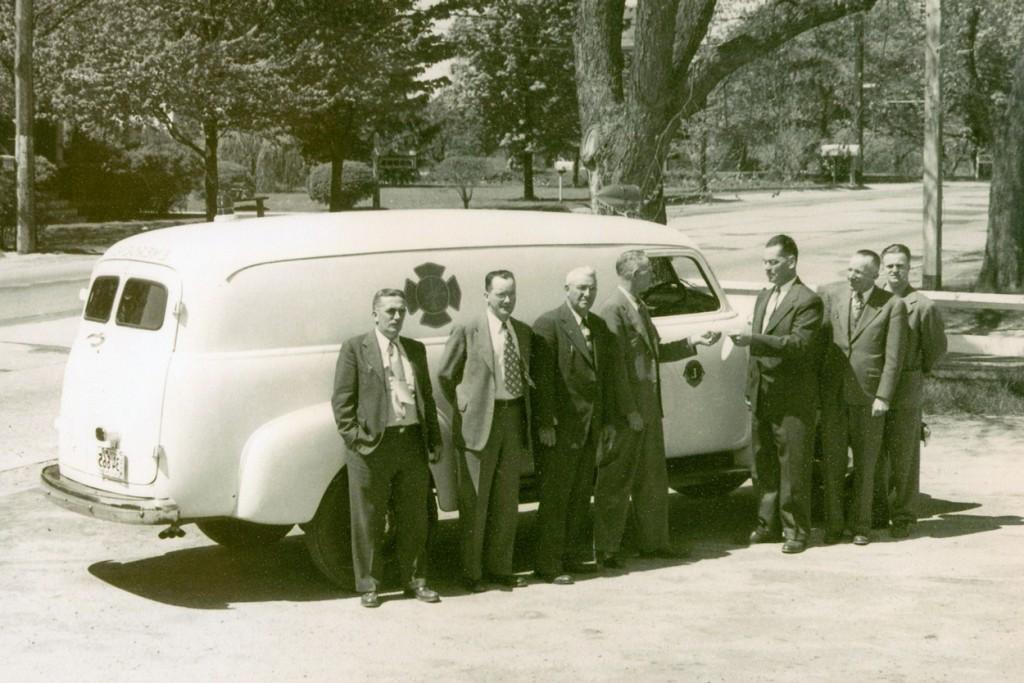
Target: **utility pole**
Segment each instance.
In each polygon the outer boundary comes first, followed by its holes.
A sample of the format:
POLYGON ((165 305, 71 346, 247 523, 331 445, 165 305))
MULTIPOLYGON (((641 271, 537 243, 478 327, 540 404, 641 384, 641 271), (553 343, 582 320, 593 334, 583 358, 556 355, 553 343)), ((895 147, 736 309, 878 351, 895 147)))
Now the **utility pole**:
POLYGON ((854 78, 855 82, 854 105, 854 126, 856 135, 857 153, 851 158, 850 171, 850 184, 860 187, 863 183, 864 133, 864 55, 865 48, 864 21, 864 12, 858 12, 854 14, 855 50, 854 78))
POLYGON ((17 203, 17 250, 20 255, 35 252, 34 150, 33 139, 33 66, 34 0, 15 0, 15 44, 16 147, 15 152, 17 171, 16 185, 17 203))
POLYGON ((378 133, 374 131, 373 138, 372 163, 372 174, 374 182, 372 198, 372 209, 381 209, 380 180, 380 171, 379 167, 380 149, 380 137, 378 133))
POLYGON ((926 43, 925 50, 924 142, 923 161, 923 288, 929 290, 941 290, 942 282, 941 254, 942 248, 942 104, 941 81, 941 0, 925 0, 926 43))

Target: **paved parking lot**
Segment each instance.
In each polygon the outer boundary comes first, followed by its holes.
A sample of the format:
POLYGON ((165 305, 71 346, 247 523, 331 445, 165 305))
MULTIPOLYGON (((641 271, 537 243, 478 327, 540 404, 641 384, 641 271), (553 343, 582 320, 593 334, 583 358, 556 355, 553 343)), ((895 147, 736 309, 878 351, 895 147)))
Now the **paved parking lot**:
MULTIPOLYGON (((432 551, 434 584, 444 596, 439 606, 395 598, 376 610, 362 609, 353 595, 337 591, 319 577, 306 556, 300 531, 265 551, 232 552, 211 544, 191 526, 184 540, 158 540, 157 528, 117 525, 83 518, 49 504, 34 486, 34 472, 10 471, 0 478, 0 643, 6 680, 128 680, 143 675, 169 680, 578 680, 797 680, 976 681, 1018 680, 1023 665, 1024 579, 1022 572, 1024 481, 1019 456, 1024 419, 932 419, 933 440, 924 454, 922 517, 911 540, 892 542, 883 534, 870 546, 820 546, 820 531, 805 554, 784 557, 775 546, 746 547, 740 542, 754 518, 754 501, 749 485, 719 501, 694 501, 673 495, 671 517, 674 539, 693 548, 689 561, 634 560, 626 573, 589 578, 569 587, 533 583, 525 589, 466 595, 457 584, 455 522, 442 520, 432 551)), ((517 565, 529 570, 534 513, 525 506, 520 513, 517 565)))

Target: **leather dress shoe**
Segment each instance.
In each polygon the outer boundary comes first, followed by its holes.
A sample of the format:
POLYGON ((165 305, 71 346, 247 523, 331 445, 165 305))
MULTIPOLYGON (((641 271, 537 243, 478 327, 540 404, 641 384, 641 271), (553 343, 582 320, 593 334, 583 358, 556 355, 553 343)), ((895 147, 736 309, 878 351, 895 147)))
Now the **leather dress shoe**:
POLYGON ((827 545, 833 545, 837 544, 841 542, 843 537, 841 532, 826 532, 824 536, 824 543, 827 545))
POLYGON ((467 577, 462 579, 462 584, 466 591, 470 593, 482 593, 488 591, 486 586, 480 579, 472 579, 467 577))
POLYGON ((870 543, 870 539, 868 535, 864 534, 855 534, 852 541, 854 545, 862 546, 866 546, 870 543))
POLYGON ((806 542, 799 540, 791 539, 785 541, 782 546, 782 552, 786 554, 795 554, 803 552, 806 548, 806 542))
POLYGON ((575 574, 590 574, 599 572, 599 567, 595 564, 580 562, 571 562, 566 564, 566 569, 568 573, 575 574))
POLYGON ((625 562, 621 556, 615 553, 611 553, 607 554, 602 554, 602 556, 598 558, 598 564, 602 567, 607 569, 620 570, 625 568, 625 562))
POLYGON ((440 601, 440 597, 437 592, 425 586, 418 586, 407 588, 402 592, 406 597, 415 598, 420 601, 428 603, 435 603, 440 601))
POLYGON ((682 559, 690 556, 690 550, 683 548, 665 547, 656 549, 652 551, 641 551, 640 556, 647 559, 682 559))
POLYGON ((511 574, 507 575, 495 575, 488 577, 491 581, 502 586, 513 588, 522 588, 527 586, 528 584, 527 580, 522 576, 515 574, 511 574))
POLYGON ((763 527, 758 527, 749 535, 749 542, 752 546, 754 544, 780 542, 782 539, 780 534, 771 532, 767 529, 763 527))
POLYGON ((908 538, 910 535, 910 524, 903 522, 894 522, 890 531, 890 536, 893 538, 908 538))
POLYGON ((557 574, 549 574, 537 572, 535 576, 546 582, 555 585, 571 585, 575 583, 573 576, 567 573, 557 574))
POLYGON ((370 591, 362 594, 361 597, 361 606, 367 608, 378 608, 381 604, 381 599, 379 595, 376 591, 370 591))

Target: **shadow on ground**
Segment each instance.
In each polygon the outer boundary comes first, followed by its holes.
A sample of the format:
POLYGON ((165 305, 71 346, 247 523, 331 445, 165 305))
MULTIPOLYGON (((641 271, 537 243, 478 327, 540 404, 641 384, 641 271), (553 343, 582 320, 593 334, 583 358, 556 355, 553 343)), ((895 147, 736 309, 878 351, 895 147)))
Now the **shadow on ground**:
MULTIPOLYGON (((293 534, 278 543, 259 549, 230 549, 214 545, 176 550, 157 556, 129 562, 105 561, 90 565, 89 572, 95 577, 117 588, 153 601, 194 609, 228 609, 234 603, 277 601, 314 601, 356 597, 353 593, 336 588, 320 575, 309 558, 301 535, 293 534)), ((673 494, 670 499, 670 519, 674 543, 691 551, 688 557, 677 559, 634 558, 627 560, 627 569, 607 575, 642 572, 725 557, 731 550, 744 545, 739 539, 747 533, 754 506, 749 487, 730 496, 712 500, 696 500, 673 494)), ((429 583, 445 597, 470 595, 461 587, 458 546, 457 520, 441 520, 434 529, 430 550, 429 583)), ((515 570, 527 575, 532 571, 536 512, 520 512, 515 554, 515 570)), ((599 575, 582 573, 576 579, 581 582, 599 575)))

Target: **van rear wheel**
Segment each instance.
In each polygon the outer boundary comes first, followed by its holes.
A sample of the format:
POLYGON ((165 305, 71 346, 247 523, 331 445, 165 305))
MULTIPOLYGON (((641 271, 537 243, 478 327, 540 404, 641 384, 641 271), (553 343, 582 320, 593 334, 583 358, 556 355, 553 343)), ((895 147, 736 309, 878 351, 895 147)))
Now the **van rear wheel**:
POLYGON ((306 546, 313 563, 322 574, 335 585, 346 590, 352 590, 354 585, 354 575, 352 555, 348 478, 348 470, 343 468, 329 486, 322 499, 316 514, 312 521, 304 526, 306 546))
POLYGON ((673 490, 683 495, 696 498, 713 498, 727 495, 742 486, 750 477, 746 474, 740 474, 717 477, 697 484, 685 486, 672 486, 673 490))
POLYGON ((278 541, 285 537, 294 525, 272 525, 260 524, 232 518, 220 518, 196 522, 197 527, 210 539, 220 545, 233 548, 249 548, 269 545, 278 541))

